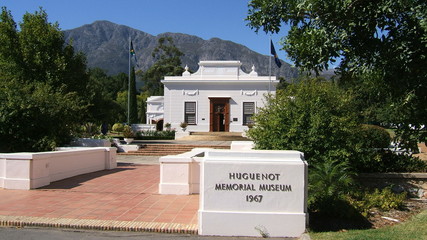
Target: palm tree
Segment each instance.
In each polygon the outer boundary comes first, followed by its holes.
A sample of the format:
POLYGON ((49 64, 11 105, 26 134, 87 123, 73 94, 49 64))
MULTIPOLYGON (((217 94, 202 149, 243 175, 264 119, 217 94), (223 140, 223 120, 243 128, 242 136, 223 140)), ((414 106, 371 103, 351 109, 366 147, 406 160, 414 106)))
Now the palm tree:
POLYGON ((333 203, 342 199, 343 194, 348 193, 354 181, 353 182, 352 174, 346 161, 329 160, 324 162, 318 163, 309 170, 309 197, 308 201, 311 208, 325 210, 327 211, 332 210, 333 203))

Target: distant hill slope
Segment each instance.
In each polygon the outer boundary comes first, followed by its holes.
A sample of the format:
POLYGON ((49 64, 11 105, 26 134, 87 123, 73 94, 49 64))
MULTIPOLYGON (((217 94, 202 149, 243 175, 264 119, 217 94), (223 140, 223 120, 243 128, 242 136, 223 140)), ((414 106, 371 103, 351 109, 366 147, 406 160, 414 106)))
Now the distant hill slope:
MULTIPOLYGON (((202 60, 240 60, 242 63, 242 68, 245 72, 249 72, 254 64, 259 75, 268 75, 269 63, 268 56, 257 53, 242 45, 229 41, 222 40, 218 38, 214 38, 207 40, 195 36, 179 33, 165 33, 154 36, 136 29, 106 21, 96 21, 96 22, 73 29, 64 31, 65 40, 72 43, 76 51, 80 51, 86 54, 89 68, 98 67, 106 70, 110 74, 116 74, 122 72, 128 72, 128 42, 129 36, 131 36, 138 61, 139 69, 144 70, 148 69, 154 62, 151 55, 152 51, 156 46, 157 42, 160 37, 168 36, 172 37, 176 46, 185 54, 182 58, 183 66, 187 65, 193 71, 198 70, 198 62, 202 60)), ((282 66, 278 71, 273 60, 272 75, 278 75, 286 78, 288 81, 298 75, 297 69, 292 67, 287 63, 282 61, 282 66)))

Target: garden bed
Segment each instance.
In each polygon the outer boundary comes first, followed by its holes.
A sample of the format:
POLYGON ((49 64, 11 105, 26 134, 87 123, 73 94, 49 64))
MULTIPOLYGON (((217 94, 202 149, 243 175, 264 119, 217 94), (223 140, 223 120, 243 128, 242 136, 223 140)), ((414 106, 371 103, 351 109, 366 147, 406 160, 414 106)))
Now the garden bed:
POLYGON ((369 215, 365 218, 361 217, 360 219, 344 219, 333 217, 328 217, 320 216, 315 213, 310 213, 309 231, 319 232, 336 231, 346 231, 352 229, 376 229, 394 225, 407 221, 413 216, 427 209, 427 200, 409 199, 405 201, 403 208, 399 210, 393 209, 389 211, 384 211, 374 208, 369 211, 369 215))
POLYGON ((388 211, 383 211, 376 209, 372 209, 369 215, 368 219, 374 229, 380 228, 397 224, 403 222, 407 221, 409 219, 413 216, 420 213, 422 211, 427 209, 427 200, 411 199, 405 200, 405 205, 404 209, 400 210, 395 209, 388 211))

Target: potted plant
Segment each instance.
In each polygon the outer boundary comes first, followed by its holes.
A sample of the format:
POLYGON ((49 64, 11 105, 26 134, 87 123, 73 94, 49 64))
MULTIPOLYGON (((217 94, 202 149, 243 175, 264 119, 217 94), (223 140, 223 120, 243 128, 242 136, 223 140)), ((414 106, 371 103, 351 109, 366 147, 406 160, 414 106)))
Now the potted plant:
POLYGON ((129 143, 133 142, 134 138, 134 134, 131 127, 129 125, 125 125, 127 126, 124 126, 123 133, 124 140, 127 144, 131 144, 129 143))
POLYGON ((180 126, 183 132, 185 132, 188 125, 189 124, 185 122, 181 122, 180 126))
POLYGON ((169 123, 167 123, 164 125, 167 130, 170 130, 171 128, 171 124, 169 123))

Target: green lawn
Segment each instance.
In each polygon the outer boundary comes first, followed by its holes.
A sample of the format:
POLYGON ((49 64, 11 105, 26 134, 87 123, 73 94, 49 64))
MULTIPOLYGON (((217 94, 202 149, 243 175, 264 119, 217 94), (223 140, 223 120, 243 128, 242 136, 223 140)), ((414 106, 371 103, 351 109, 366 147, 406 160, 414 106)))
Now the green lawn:
POLYGON ((381 240, 406 240, 423 239, 427 239, 427 209, 421 213, 411 218, 412 219, 400 224, 395 225, 390 227, 386 227, 379 229, 357 230, 350 230, 346 232, 318 232, 309 234, 312 240, 328 240, 332 239, 337 240, 343 239, 344 240, 366 240, 370 239, 381 240))

